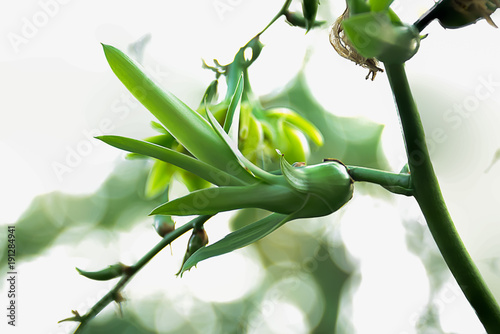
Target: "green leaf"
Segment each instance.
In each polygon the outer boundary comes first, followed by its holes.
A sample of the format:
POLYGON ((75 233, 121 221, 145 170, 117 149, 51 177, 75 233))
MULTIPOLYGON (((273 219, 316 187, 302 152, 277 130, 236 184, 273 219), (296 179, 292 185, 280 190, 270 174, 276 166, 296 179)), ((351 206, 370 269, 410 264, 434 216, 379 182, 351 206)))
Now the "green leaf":
POLYGON ((369 3, 372 11, 376 12, 379 11, 387 10, 394 0, 369 0, 369 3))
POLYGON ((236 90, 234 94, 231 99, 229 106, 227 110, 223 128, 226 133, 230 134, 231 128, 235 131, 236 136, 232 137, 230 136, 233 140, 237 140, 238 136, 238 121, 239 117, 234 117, 237 110, 238 104, 240 103, 243 91, 243 73, 239 79, 236 86, 236 90))
POLYGON ((351 16, 343 22, 344 31, 351 42, 359 53, 366 58, 375 58, 385 63, 403 63, 412 57, 418 50, 420 42, 420 38, 417 30, 413 26, 396 25, 392 23, 390 18, 387 13, 373 12, 351 16))
POLYGON ((109 136, 100 136, 96 138, 110 145, 126 151, 142 154, 170 163, 193 173, 210 182, 217 185, 240 185, 245 184, 244 182, 232 175, 218 169, 202 161, 200 161, 189 156, 167 148, 151 143, 124 137, 108 135, 109 136))
POLYGON ((227 171, 231 170, 232 174, 244 180, 251 182, 252 178, 238 163, 236 158, 228 146, 213 130, 206 120, 195 111, 191 109, 170 92, 162 90, 156 83, 143 72, 138 64, 119 50, 111 46, 103 44, 103 48, 110 67, 119 79, 136 98, 150 111, 185 148, 200 160, 220 169, 227 171), (230 164, 233 168, 228 168, 230 164))
POLYGON ((256 222, 246 226, 225 236, 224 238, 213 244, 203 248, 194 253, 184 264, 180 272, 181 274, 196 265, 200 262, 209 258, 225 254, 246 246, 263 238, 271 233, 289 221, 294 219, 294 214, 287 215, 274 213, 256 222))
POLYGON ((163 125, 157 122, 153 121, 151 121, 151 127, 157 131, 165 135, 169 135, 170 136, 169 132, 165 129, 163 125))
MULTIPOLYGON (((279 185, 270 185, 263 183, 247 186, 213 187, 192 192, 187 195, 168 202, 159 206, 152 211, 151 215, 159 214, 166 215, 184 216, 189 215, 213 215, 219 212, 228 211, 243 208, 259 208, 286 214, 290 214, 303 204, 305 196, 295 192, 290 187, 286 187, 279 185)), ((276 177, 283 178, 281 175, 276 177)))

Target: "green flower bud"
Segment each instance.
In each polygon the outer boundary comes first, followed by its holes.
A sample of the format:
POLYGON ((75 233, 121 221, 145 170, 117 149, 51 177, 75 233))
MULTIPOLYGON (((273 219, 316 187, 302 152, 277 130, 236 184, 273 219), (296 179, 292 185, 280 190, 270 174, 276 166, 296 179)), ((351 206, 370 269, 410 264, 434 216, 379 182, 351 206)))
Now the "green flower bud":
POLYGON ((175 223, 169 215, 156 215, 154 218, 154 227, 156 231, 162 238, 164 237, 171 232, 175 230, 175 223))
POLYGON ((181 268, 177 274, 178 275, 181 273, 182 267, 189 257, 193 254, 199 249, 207 245, 209 241, 208 236, 204 228, 202 226, 201 228, 193 229, 193 231, 188 243, 187 249, 182 263, 181 268))
POLYGON ((403 63, 411 58, 418 50, 420 43, 420 38, 418 30, 415 27, 393 22, 387 12, 370 12, 351 16, 343 21, 343 28, 349 40, 356 49, 363 57, 370 58, 375 58, 385 63, 403 63))
POLYGON ((353 195, 353 181, 349 174, 345 165, 338 161, 329 161, 316 165, 300 167, 294 167, 287 162, 282 155, 281 162, 281 168, 285 178, 293 189, 300 193, 307 194, 307 198, 302 208, 298 213, 300 217, 316 217, 330 214, 336 211, 349 201, 353 195))
POLYGON ((319 2, 319 0, 303 0, 302 5, 303 13, 305 20, 305 26, 307 30, 307 33, 314 25, 315 19, 317 14, 319 2))
POLYGON ((121 276, 128 271, 130 267, 125 265, 121 263, 117 263, 99 271, 93 272, 84 271, 76 267, 76 269, 81 275, 94 280, 109 280, 121 276))
POLYGON ((460 28, 475 23, 480 19, 484 18, 488 23, 494 27, 497 27, 490 16, 500 5, 500 0, 444 0, 435 5, 425 16, 430 16, 432 19, 437 18, 441 25, 445 28, 460 28))
MULTIPOLYGON (((308 28, 308 22, 301 14, 288 11, 285 14, 286 22, 292 26, 304 28, 308 28)), ((326 21, 314 21, 311 28, 319 27, 326 23, 326 21)))

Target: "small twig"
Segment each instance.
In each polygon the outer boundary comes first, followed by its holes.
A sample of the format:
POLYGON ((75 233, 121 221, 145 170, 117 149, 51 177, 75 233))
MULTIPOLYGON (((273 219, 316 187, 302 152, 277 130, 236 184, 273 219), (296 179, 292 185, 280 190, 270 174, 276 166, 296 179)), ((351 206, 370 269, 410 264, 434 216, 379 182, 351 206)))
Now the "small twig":
POLYGON ((176 239, 196 226, 200 226, 213 216, 207 215, 202 215, 194 219, 168 234, 146 254, 135 264, 130 267, 124 274, 117 284, 103 297, 84 315, 80 316, 77 311, 72 311, 75 317, 63 320, 66 321, 71 320, 81 322, 74 333, 75 334, 81 333, 89 322, 96 316, 108 305, 113 301, 118 302, 122 301, 120 292, 136 273, 142 269, 150 260, 164 248, 176 239))
POLYGON ((292 2, 292 0, 286 0, 284 4, 280 10, 274 17, 266 26, 262 31, 257 34, 257 36, 261 35, 262 34, 277 20, 283 15, 286 15, 289 8, 292 2))

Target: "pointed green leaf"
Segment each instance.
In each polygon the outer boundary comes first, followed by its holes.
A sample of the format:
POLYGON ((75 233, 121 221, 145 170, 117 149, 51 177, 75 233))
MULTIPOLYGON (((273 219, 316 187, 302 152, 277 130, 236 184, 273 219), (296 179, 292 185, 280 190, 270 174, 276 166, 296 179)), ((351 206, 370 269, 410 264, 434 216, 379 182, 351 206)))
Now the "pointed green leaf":
POLYGON ((167 134, 170 135, 168 131, 165 129, 163 125, 157 122, 153 121, 151 121, 151 127, 161 133, 167 135, 167 134))
POLYGON ((229 106, 227 110, 223 128, 226 133, 230 134, 231 128, 235 130, 236 137, 230 137, 235 141, 237 140, 238 130, 238 123, 239 117, 235 117, 236 112, 242 96, 243 90, 243 73, 239 79, 236 88, 235 92, 231 99, 229 106))
POLYGON ((186 261, 181 269, 181 274, 203 260, 228 253, 240 248, 244 247, 261 239, 273 232, 287 222, 294 219, 293 214, 287 215, 274 213, 256 222, 246 226, 225 236, 224 238, 217 242, 201 249, 196 252, 186 261))
POLYGON ((103 48, 110 67, 119 79, 136 98, 150 111, 185 148, 200 160, 224 170, 229 170, 228 166, 232 167, 232 174, 237 176, 244 180, 251 181, 250 177, 238 163, 230 149, 213 130, 206 120, 195 111, 191 109, 170 92, 162 90, 157 84, 142 71, 140 65, 119 50, 111 46, 103 44, 103 48))
POLYGON ((195 191, 183 197, 177 198, 155 208, 151 213, 151 215, 159 214, 180 216, 191 215, 212 215, 224 211, 228 211, 243 208, 259 208, 281 213, 289 214, 297 209, 304 201, 304 196, 295 192, 288 187, 284 187, 279 185, 270 185, 263 183, 253 185, 243 186, 214 187, 195 191))
POLYGON ((212 183, 218 185, 241 185, 245 183, 239 179, 206 163, 193 158, 184 154, 178 152, 155 144, 129 138, 118 136, 100 136, 95 138, 97 138, 110 145, 124 150, 149 156, 172 164, 191 172, 212 183))

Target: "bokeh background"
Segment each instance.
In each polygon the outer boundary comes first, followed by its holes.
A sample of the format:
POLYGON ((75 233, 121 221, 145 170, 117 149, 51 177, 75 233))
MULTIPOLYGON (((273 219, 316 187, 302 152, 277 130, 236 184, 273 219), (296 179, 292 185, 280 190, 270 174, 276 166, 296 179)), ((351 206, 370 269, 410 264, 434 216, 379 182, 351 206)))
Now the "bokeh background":
MULTIPOLYGON (((94 282, 79 275, 73 267, 95 270, 120 261, 131 265, 160 240, 147 214, 161 201, 144 197, 144 184, 152 162, 124 159, 125 154, 92 138, 98 134, 117 134, 140 139, 155 134, 148 124, 153 118, 125 89, 107 66, 100 42, 115 46, 135 57, 160 84, 195 109, 214 74, 201 68, 201 59, 228 64, 240 47, 262 29, 282 6, 282 0, 130 1, 29 0, 0 2, 0 151, 2 155, 0 167, 0 253, 1 261, 0 300, 7 305, 6 272, 6 225, 17 224, 18 326, 12 329, 4 319, 0 325, 2 333, 71 333, 75 324, 56 322, 70 316, 74 308, 83 315, 115 282, 94 282)), ((182 237, 152 260, 126 287, 122 307, 110 306, 94 320, 88 333, 397 333, 483 333, 482 327, 445 266, 413 200, 392 195, 373 185, 357 185, 354 199, 339 212, 324 218, 293 221, 252 247, 206 261, 180 278, 175 277, 182 260, 188 236, 182 237)), ((418 54, 406 66, 427 133, 429 147, 447 204, 461 236, 495 296, 500 300, 500 224, 498 213, 500 178, 500 67, 499 31, 482 21, 463 30, 446 30, 432 22, 418 54)), ((318 18, 328 23, 307 33, 280 20, 263 35, 264 51, 249 71, 253 89, 266 105, 288 105, 313 114, 331 113, 322 127, 329 131, 325 147, 313 151, 309 162, 315 163, 326 157, 341 158, 344 162, 399 171, 406 161, 400 129, 387 79, 382 73, 373 82, 363 80, 367 70, 337 56, 328 41, 328 28, 344 9, 344 1, 322 1, 318 18)), ((263 213, 251 210, 219 215, 205 226, 212 242, 263 213)), ((392 6, 404 21, 411 22, 433 5, 433 1, 399 1, 392 6)), ((186 191, 179 182, 173 186, 179 194, 186 191)), ((291 8, 301 11, 298 0, 291 8)))

